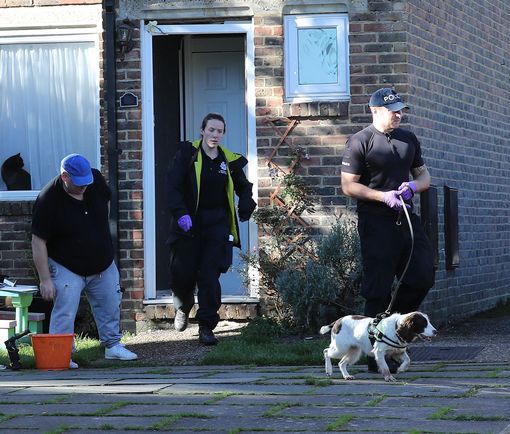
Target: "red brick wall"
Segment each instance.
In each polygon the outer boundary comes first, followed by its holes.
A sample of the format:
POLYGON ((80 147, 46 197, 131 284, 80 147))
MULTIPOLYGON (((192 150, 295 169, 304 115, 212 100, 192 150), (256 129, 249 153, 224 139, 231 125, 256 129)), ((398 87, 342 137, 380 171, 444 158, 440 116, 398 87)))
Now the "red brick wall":
POLYGON ((126 291, 123 298, 121 317, 123 328, 131 331, 135 331, 135 321, 143 306, 144 291, 143 210, 143 180, 141 110, 141 67, 139 43, 139 32, 137 28, 134 32, 135 49, 126 54, 123 61, 117 60, 117 101, 124 92, 130 92, 139 97, 139 106, 134 108, 117 109, 117 117, 119 160, 118 164, 119 172, 119 240, 120 250, 119 261, 122 284, 126 291))
POLYGON ((444 250, 440 248, 440 263, 434 292, 427 299, 427 308, 446 318, 462 317, 493 307, 497 302, 510 298, 510 206, 510 185, 508 181, 510 173, 510 68, 509 64, 510 40, 508 30, 510 14, 510 3, 504 0, 465 1, 461 0, 433 0, 425 2, 413 0, 408 3, 409 30, 408 37, 410 122, 423 143, 424 153, 434 182, 439 188, 440 243, 444 247, 443 224, 444 220, 442 186, 446 185, 459 189, 459 225, 460 267, 446 272, 444 265, 444 250))
POLYGON ((0 202, 0 273, 8 276, 13 279, 17 279, 18 283, 30 284, 34 283, 35 268, 33 264, 31 250, 31 224, 32 206, 33 202, 27 201, 25 202, 0 202))

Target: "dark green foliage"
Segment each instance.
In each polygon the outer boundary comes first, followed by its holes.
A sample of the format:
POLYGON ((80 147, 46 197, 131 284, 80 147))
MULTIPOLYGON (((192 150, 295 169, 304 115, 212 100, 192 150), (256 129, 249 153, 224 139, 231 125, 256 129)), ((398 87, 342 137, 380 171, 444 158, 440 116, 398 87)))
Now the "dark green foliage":
POLYGON ((283 302, 290 308, 295 324, 307 330, 316 329, 326 321, 332 319, 327 317, 325 310, 326 306, 337 306, 332 313, 333 318, 351 312, 354 308, 360 281, 361 269, 358 238, 353 224, 345 220, 338 220, 332 229, 331 233, 325 236, 318 242, 316 259, 309 259, 304 267, 296 266, 283 271, 276 279, 276 286, 283 302))
POLYGON ((284 321, 297 326, 302 330, 310 330, 330 319, 334 319, 341 313, 352 313, 356 303, 361 272, 359 244, 355 223, 345 217, 337 221, 328 235, 311 236, 311 228, 306 221, 306 216, 315 212, 314 203, 310 197, 311 187, 296 173, 302 153, 296 154, 297 162, 290 172, 278 178, 276 170, 273 180, 279 182, 276 196, 272 198, 272 204, 258 209, 253 216, 262 234, 258 250, 241 255, 245 265, 243 272, 247 284, 253 276, 257 279, 261 297, 264 301, 263 314, 273 317, 280 323, 284 321))

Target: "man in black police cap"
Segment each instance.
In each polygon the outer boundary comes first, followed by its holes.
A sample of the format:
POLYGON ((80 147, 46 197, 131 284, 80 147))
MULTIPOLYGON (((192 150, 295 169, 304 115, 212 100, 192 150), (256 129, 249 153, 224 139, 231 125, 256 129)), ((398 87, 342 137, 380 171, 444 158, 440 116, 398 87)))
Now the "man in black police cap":
MULTIPOLYGON (((431 248, 418 216, 413 211, 413 195, 428 189, 430 185, 430 176, 422 157, 420 143, 414 133, 399 128, 403 115, 402 110, 408 107, 394 89, 382 88, 372 94, 369 104, 373 119, 372 124, 354 135, 348 140, 342 163, 341 183, 344 195, 357 199, 358 225, 363 265, 363 272, 361 294, 366 299, 364 312, 366 316, 373 317, 385 311, 391 299, 391 291, 395 276, 400 279, 411 251, 411 240, 409 228, 403 213, 403 207, 399 197, 403 198, 409 211, 414 235, 414 247, 411 260, 400 287, 392 311, 406 313, 417 310, 434 282, 434 273, 431 248)), ((369 370, 378 370, 374 358, 369 358, 369 370)))

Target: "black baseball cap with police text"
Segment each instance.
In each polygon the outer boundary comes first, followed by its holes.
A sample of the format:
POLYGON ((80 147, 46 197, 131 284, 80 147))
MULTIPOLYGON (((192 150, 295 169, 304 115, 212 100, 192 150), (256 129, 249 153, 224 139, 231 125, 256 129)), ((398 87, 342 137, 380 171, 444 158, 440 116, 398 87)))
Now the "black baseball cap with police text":
POLYGON ((400 96, 396 91, 390 88, 381 88, 374 92, 371 96, 369 102, 369 107, 384 107, 393 112, 401 110, 409 106, 403 102, 400 96))

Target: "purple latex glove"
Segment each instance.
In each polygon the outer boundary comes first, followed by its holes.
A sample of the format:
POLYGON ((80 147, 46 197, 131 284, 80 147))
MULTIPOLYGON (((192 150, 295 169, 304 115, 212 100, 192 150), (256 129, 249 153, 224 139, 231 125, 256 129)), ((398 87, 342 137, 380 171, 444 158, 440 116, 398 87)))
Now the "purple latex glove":
POLYGON ((183 215, 183 216, 179 218, 177 222, 179 227, 185 232, 187 232, 191 229, 192 225, 192 221, 190 216, 188 215, 183 215))
MULTIPOLYGON (((384 192, 384 196, 383 200, 387 206, 388 206, 393 209, 399 211, 403 209, 402 204, 399 197, 400 195, 399 191, 395 190, 391 191, 384 192)), ((406 208, 410 208, 410 205, 406 204, 406 208)))
POLYGON ((410 182, 404 182, 399 186, 398 191, 397 189, 399 195, 400 194, 405 201, 412 199, 417 189, 416 185, 413 180, 410 182))

